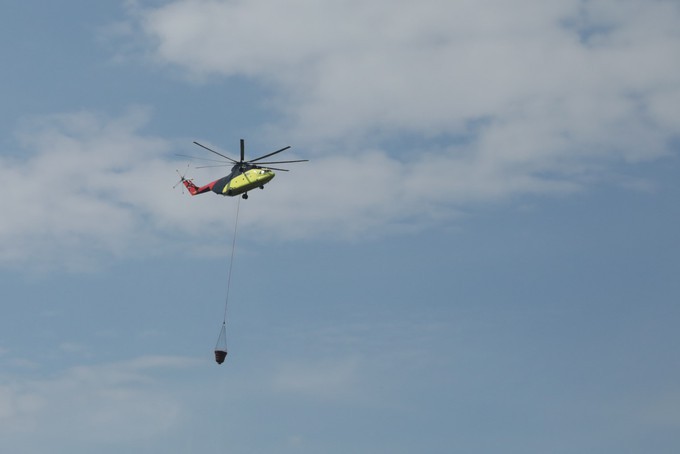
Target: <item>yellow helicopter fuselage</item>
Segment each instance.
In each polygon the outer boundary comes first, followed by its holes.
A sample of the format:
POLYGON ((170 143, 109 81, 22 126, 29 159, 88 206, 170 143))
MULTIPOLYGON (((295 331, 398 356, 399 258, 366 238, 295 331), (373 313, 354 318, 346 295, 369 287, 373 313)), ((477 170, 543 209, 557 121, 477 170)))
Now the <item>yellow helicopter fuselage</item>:
POLYGON ((245 171, 229 179, 224 186, 221 191, 222 194, 228 196, 235 196, 257 188, 261 188, 274 178, 275 174, 271 169, 263 168, 254 168, 245 171))

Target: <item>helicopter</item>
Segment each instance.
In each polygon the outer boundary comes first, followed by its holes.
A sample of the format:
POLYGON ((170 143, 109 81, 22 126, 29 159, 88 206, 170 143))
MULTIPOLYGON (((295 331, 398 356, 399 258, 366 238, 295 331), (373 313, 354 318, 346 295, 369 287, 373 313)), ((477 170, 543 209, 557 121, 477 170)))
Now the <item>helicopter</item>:
POLYGON ((248 191, 257 188, 264 189, 264 185, 273 179, 275 175, 274 170, 281 171, 289 171, 285 169, 265 166, 271 164, 306 162, 308 159, 280 161, 260 161, 292 147, 288 146, 248 161, 245 160, 245 140, 240 139, 240 160, 238 161, 227 156, 195 141, 193 143, 227 160, 229 162, 213 166, 200 166, 195 168, 218 167, 233 164, 231 171, 228 175, 200 187, 194 184, 193 179, 187 179, 180 173, 180 180, 177 184, 182 183, 192 196, 211 191, 219 195, 228 196, 242 195, 243 200, 248 198, 248 191))

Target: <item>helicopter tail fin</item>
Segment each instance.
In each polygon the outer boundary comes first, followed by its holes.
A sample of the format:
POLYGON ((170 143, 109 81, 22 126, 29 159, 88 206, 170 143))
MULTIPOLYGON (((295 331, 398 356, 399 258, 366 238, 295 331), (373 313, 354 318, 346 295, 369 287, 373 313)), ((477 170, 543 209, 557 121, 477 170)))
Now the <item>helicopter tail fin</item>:
POLYGON ((206 192, 211 189, 210 188, 206 186, 207 187, 200 188, 195 185, 192 180, 183 179, 182 182, 192 196, 195 195, 205 192, 206 192))

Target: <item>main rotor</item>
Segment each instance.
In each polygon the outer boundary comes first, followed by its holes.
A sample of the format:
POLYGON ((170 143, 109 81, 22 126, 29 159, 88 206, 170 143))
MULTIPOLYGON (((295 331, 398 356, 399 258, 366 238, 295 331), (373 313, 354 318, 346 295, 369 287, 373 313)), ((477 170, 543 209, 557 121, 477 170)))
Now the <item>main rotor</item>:
MULTIPOLYGON (((247 161, 245 159, 245 143, 244 139, 240 139, 240 160, 236 160, 210 148, 196 141, 192 142, 195 144, 227 160, 234 165, 233 169, 237 168, 242 172, 250 168, 258 168, 262 165, 266 165, 267 168, 280 171, 290 171, 287 169, 271 167, 268 164, 278 164, 304 162, 310 161, 306 159, 278 161, 260 161, 289 149, 291 147, 287 146, 275 151, 247 161)), ((229 164, 223 164, 216 166, 202 166, 196 168, 215 167, 224 166, 229 164)))

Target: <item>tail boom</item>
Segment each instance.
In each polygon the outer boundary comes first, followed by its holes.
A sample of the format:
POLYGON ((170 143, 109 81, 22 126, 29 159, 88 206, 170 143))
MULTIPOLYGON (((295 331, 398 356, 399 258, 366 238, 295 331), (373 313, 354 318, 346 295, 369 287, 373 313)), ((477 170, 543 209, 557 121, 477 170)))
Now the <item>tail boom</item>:
POLYGON ((182 182, 192 196, 210 191, 215 182, 213 182, 201 187, 196 186, 191 180, 183 179, 182 182))

